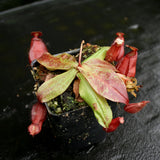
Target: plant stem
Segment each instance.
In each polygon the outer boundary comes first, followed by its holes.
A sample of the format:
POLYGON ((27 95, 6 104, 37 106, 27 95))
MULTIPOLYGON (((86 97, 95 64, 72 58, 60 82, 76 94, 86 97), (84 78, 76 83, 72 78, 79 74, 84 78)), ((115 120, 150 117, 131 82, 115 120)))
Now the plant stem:
POLYGON ((79 57, 79 65, 81 68, 81 61, 82 53, 83 45, 85 42, 86 41, 82 40, 80 48, 79 57))

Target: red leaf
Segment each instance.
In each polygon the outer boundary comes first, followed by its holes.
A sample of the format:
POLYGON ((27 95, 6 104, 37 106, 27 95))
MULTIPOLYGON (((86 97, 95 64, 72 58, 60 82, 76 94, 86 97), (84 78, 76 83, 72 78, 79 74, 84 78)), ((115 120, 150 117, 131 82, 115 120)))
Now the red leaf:
POLYGON ((46 118, 47 111, 45 106, 39 102, 37 102, 37 103, 33 105, 31 112, 31 117, 32 123, 28 128, 28 130, 30 134, 31 135, 33 136, 39 133, 40 133, 42 126, 42 125, 46 118))
POLYGON ((128 46, 127 44, 127 47, 129 47, 133 50, 127 54, 122 58, 120 60, 116 66, 116 67, 119 71, 120 73, 125 75, 129 77, 135 77, 136 72, 136 68, 137 56, 138 55, 137 51, 138 49, 134 47, 128 46))
POLYGON ((123 38, 124 33, 118 32, 116 35, 118 36, 113 43, 110 48, 107 52, 106 55, 105 60, 110 62, 114 61, 118 61, 120 59, 124 56, 124 36, 123 38))
POLYGON ((119 125, 124 123, 124 118, 122 117, 119 117, 112 119, 111 123, 110 123, 108 128, 102 128, 107 132, 111 132, 115 131, 118 127, 119 125))
POLYGON ((126 104, 128 104, 128 96, 125 84, 124 83, 115 72, 116 68, 115 70, 114 66, 107 62, 97 59, 91 59, 82 64, 82 67, 78 67, 78 68, 88 81, 94 90, 100 95, 112 101, 119 102, 126 104))
POLYGON ((43 40, 38 37, 42 35, 42 33, 40 32, 32 32, 31 35, 34 36, 31 41, 31 43, 29 53, 29 63, 30 63, 34 60, 42 56, 44 52, 47 52, 47 49, 43 41, 41 41, 43 40))
POLYGON ((89 63, 90 66, 94 66, 95 69, 95 67, 101 69, 99 68, 107 69, 105 70, 109 69, 113 71, 118 71, 115 67, 115 66, 110 63, 106 61, 94 58, 93 59, 89 59, 89 60, 84 62, 84 64, 89 63))
POLYGON ((141 101, 143 102, 133 103, 129 104, 124 107, 124 109, 126 112, 133 113, 137 113, 138 112, 145 107, 146 104, 150 102, 151 101, 141 101))
POLYGON ((75 58, 73 58, 75 57, 71 55, 66 53, 58 55, 59 56, 50 55, 52 54, 45 52, 47 53, 45 53, 38 59, 37 60, 40 64, 44 66, 49 70, 57 70, 55 69, 63 70, 67 70, 71 68, 76 67, 78 64, 75 58))

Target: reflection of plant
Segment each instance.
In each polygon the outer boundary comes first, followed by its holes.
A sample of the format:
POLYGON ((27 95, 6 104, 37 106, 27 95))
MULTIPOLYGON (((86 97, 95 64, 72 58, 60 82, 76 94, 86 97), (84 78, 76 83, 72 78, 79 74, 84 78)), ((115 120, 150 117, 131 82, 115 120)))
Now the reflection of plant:
MULTIPOLYGON (((50 100, 55 98, 65 92, 72 82, 74 81, 73 89, 76 98, 80 96, 92 109, 96 118, 105 131, 110 132, 115 130, 119 125, 119 124, 124 122, 123 117, 118 117, 112 120, 112 112, 110 107, 107 102, 107 99, 116 102, 124 103, 125 105, 124 109, 128 112, 134 113, 142 109, 148 101, 144 101, 137 103, 133 103, 129 104, 129 101, 127 91, 136 96, 135 90, 136 92, 141 87, 136 85, 137 83, 135 76, 136 70, 137 53, 137 49, 133 47, 127 45, 132 51, 124 56, 124 40, 123 33, 117 33, 118 36, 115 40, 111 47, 102 47, 92 55, 81 62, 83 46, 84 41, 82 41, 80 49, 79 57, 79 61, 77 62, 74 56, 66 53, 61 54, 56 56, 49 53, 44 49, 41 50, 41 56, 34 57, 40 64, 50 71, 61 70, 66 72, 57 75, 44 82, 38 89, 36 94, 38 99, 41 103, 50 101, 50 100), (77 76, 78 80, 74 78, 77 76)), ((35 54, 33 52, 29 54, 35 54)))

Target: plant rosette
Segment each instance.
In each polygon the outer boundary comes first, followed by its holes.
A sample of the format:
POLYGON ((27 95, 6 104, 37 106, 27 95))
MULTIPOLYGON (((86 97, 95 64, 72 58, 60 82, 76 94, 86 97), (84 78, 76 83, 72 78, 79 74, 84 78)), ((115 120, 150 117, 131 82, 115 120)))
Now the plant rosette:
POLYGON ((129 103, 128 92, 130 92, 134 97, 141 86, 137 85, 137 81, 135 77, 136 71, 136 65, 138 53, 137 48, 127 45, 125 46, 131 49, 130 53, 124 54, 124 34, 119 32, 117 33, 117 37, 111 46, 100 46, 88 44, 84 44, 83 40, 79 50, 75 50, 55 55, 49 53, 43 41, 38 37, 42 35, 41 32, 32 32, 33 37, 31 41, 31 47, 29 53, 29 61, 32 67, 32 73, 35 80, 35 86, 34 91, 38 101, 33 107, 31 113, 32 124, 28 128, 29 133, 33 136, 40 132, 48 110, 52 128, 54 129, 55 137, 74 144, 84 142, 84 146, 89 145, 94 143, 98 143, 98 136, 101 142, 103 138, 104 140, 105 132, 111 132, 117 129, 119 125, 124 123, 124 117, 113 117, 112 109, 109 104, 108 101, 124 104, 124 111, 131 113, 135 113, 141 110, 150 101, 144 101, 136 103, 129 103))

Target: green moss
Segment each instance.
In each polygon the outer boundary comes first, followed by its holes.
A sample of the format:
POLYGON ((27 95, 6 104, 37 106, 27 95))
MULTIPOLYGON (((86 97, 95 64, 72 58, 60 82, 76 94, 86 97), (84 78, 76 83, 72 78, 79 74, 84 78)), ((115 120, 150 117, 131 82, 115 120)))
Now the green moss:
POLYGON ((74 95, 72 95, 72 90, 71 92, 69 88, 68 90, 61 95, 52 100, 48 102, 47 103, 52 112, 58 114, 69 111, 82 107, 88 105, 84 102, 79 102, 75 100, 74 95))

